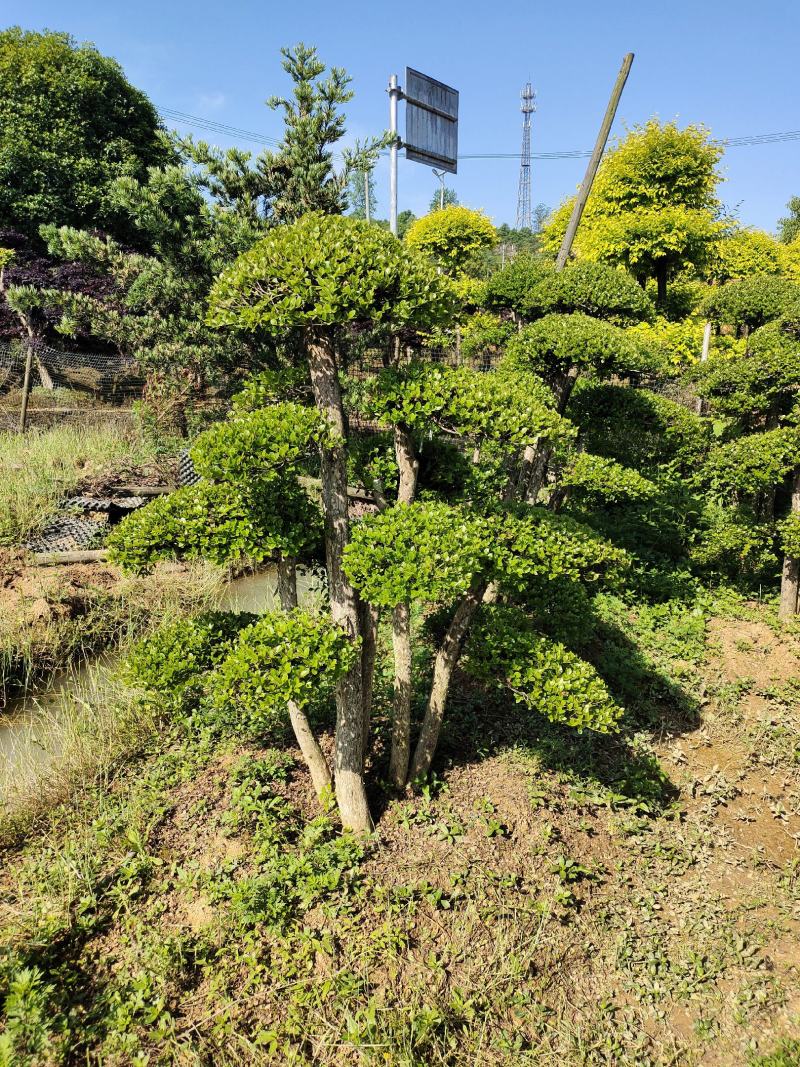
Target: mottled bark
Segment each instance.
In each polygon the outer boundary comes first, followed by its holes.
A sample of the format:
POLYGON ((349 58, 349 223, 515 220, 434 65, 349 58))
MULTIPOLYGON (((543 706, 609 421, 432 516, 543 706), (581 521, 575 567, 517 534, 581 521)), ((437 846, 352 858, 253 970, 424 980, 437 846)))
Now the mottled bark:
MULTIPOLYGON (((531 504, 536 504, 540 492, 546 482, 548 468, 553 449, 550 441, 544 441, 539 444, 533 457, 528 466, 529 474, 525 496, 526 501, 531 504)), ((563 375, 561 380, 555 390, 556 404, 556 409, 559 415, 563 415, 565 411, 579 374, 579 368, 573 365, 563 375)))
MULTIPOLYGON (((784 559, 781 584, 779 607, 779 618, 783 621, 788 621, 794 618, 800 611, 800 559, 794 558, 787 555, 784 559)), ((792 489, 791 510, 794 515, 800 513, 800 465, 794 470, 792 489)))
MULTIPOLYGON (((343 552, 349 540, 347 481, 346 427, 335 354, 330 338, 323 333, 310 330, 306 337, 312 383, 316 406, 334 432, 335 440, 322 449, 321 477, 329 593, 332 619, 355 641, 361 638, 358 598, 343 569, 343 552)), ((338 682, 336 688, 337 717, 335 743, 335 772, 336 796, 343 825, 357 832, 369 832, 372 828, 363 777, 364 713, 361 660, 358 656, 353 666, 338 682)))
MULTIPOLYGON (((320 799, 329 794, 332 788, 332 779, 330 769, 326 758, 314 735, 307 717, 304 712, 295 702, 290 700, 288 706, 290 722, 297 742, 310 773, 316 794, 320 799)), ((296 560, 280 554, 277 565, 279 598, 284 611, 290 611, 298 607, 296 560)))
POLYGON ((435 659, 433 680, 421 732, 416 746, 409 776, 411 780, 425 777, 429 772, 438 741, 453 673, 458 662, 468 630, 479 607, 487 587, 486 582, 473 587, 458 605, 435 659))
POLYGON ((394 426, 394 437, 395 453, 399 474, 399 483, 397 500, 399 504, 411 504, 415 497, 419 467, 419 463, 411 434, 407 426, 401 422, 394 426))
POLYGON ((365 761, 368 749, 377 647, 377 639, 380 614, 378 608, 363 602, 360 604, 361 616, 362 648, 361 660, 362 670, 363 741, 363 751, 365 761))
POLYGON ((392 786, 400 791, 404 788, 407 780, 410 751, 410 723, 412 680, 412 664, 410 610, 408 601, 394 607, 392 614, 392 630, 394 665, 393 722, 389 776, 392 786))

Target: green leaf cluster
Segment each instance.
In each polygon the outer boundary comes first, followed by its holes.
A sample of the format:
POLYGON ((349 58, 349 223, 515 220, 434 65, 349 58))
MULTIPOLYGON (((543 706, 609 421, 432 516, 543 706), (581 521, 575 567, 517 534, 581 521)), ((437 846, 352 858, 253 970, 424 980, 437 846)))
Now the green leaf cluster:
POLYGON ((492 526, 486 520, 463 509, 438 502, 417 502, 410 505, 396 505, 373 516, 368 516, 353 529, 350 543, 345 550, 344 565, 349 579, 368 602, 389 608, 409 600, 437 603, 449 602, 467 593, 475 578, 487 572, 491 564, 492 526))
POLYGON ((480 252, 493 246, 497 240, 497 234, 489 218, 481 212, 458 205, 447 205, 443 209, 434 211, 416 220, 408 229, 405 239, 408 246, 429 257, 447 273, 457 276, 466 270, 480 252))
POLYGON ((785 554, 793 560, 800 560, 800 512, 794 511, 785 519, 778 526, 781 546, 785 554))
POLYGON ((358 654, 358 647, 341 628, 328 619, 297 609, 290 612, 267 613, 241 631, 236 642, 209 679, 207 713, 219 723, 229 723, 238 730, 261 732, 285 718, 287 706, 290 700, 303 709, 319 698, 321 691, 330 689, 341 675, 350 670, 358 654))
POLYGON ((520 255, 491 277, 486 284, 486 307, 499 311, 510 310, 526 321, 533 321, 548 314, 578 312, 623 326, 652 319, 654 314, 652 303, 631 275, 624 271, 601 263, 579 262, 568 264, 563 271, 557 272, 550 261, 542 257, 520 255))
POLYGON ((699 475, 700 480, 722 497, 740 494, 754 494, 775 488, 797 464, 800 451, 800 431, 795 427, 781 427, 767 432, 744 435, 713 450, 708 457, 699 475))
POLYGON ((531 579, 567 579, 592 585, 603 581, 609 584, 616 584, 630 566, 627 553, 613 545, 587 526, 565 515, 556 514, 544 508, 519 505, 515 509, 499 512, 490 518, 494 533, 491 549, 496 576, 505 589, 524 594, 531 579))
POLYGON ((286 480, 272 486, 257 486, 245 493, 228 484, 216 484, 203 481, 180 489, 139 509, 112 530, 107 539, 109 558, 129 571, 144 572, 160 560, 203 558, 219 564, 242 558, 264 563, 277 551, 299 556, 317 542, 319 531, 319 513, 296 483, 286 480))
POLYGON ((0 33, 0 227, 20 230, 37 237, 40 224, 50 223, 104 228, 125 238, 130 231, 109 197, 111 184, 121 176, 144 177, 148 168, 166 164, 172 156, 157 112, 147 97, 128 82, 120 66, 89 44, 79 44, 66 33, 26 31, 15 26, 0 33))
POLYGON ((703 310, 707 317, 718 324, 755 329, 786 314, 800 314, 800 285, 781 277, 764 274, 737 279, 712 290, 704 302, 703 310))
POLYGON ((417 432, 428 434, 434 429, 442 433, 484 437, 524 445, 538 437, 549 437, 568 432, 568 427, 552 408, 552 397, 543 383, 530 373, 477 372, 465 367, 454 368, 439 364, 416 362, 397 368, 390 368, 365 383, 358 401, 362 410, 370 418, 389 424, 402 423, 417 432))
POLYGON ((551 641, 533 630, 524 615, 512 608, 493 606, 484 609, 468 641, 465 662, 467 669, 486 684, 508 688, 517 703, 555 722, 581 730, 587 729, 607 734, 615 729, 623 713, 612 697, 607 687, 592 666, 559 643, 551 641))
POLYGON ((646 354, 629 333, 619 327, 579 312, 568 314, 551 314, 523 328, 509 343, 506 350, 505 365, 512 369, 551 375, 555 372, 564 372, 573 366, 601 371, 613 370, 622 373, 643 369, 646 364, 646 354))
POLYGON ((217 279, 210 296, 208 320, 214 326, 233 326, 246 330, 261 328, 276 336, 291 327, 323 328, 351 323, 385 323, 394 328, 426 329, 449 321, 455 309, 455 298, 447 279, 382 229, 351 217, 328 216, 312 213, 289 225, 277 227, 240 257, 217 279))
POLYGON ((561 476, 560 484, 584 499, 592 500, 605 505, 656 500, 660 491, 657 485, 634 470, 611 459, 582 451, 561 476))
POLYGON ((210 480, 237 484, 244 488, 257 482, 264 485, 286 479, 302 462, 331 440, 331 431, 316 409, 289 402, 283 402, 249 412, 235 412, 229 419, 215 424, 198 437, 190 451, 197 473, 210 480))
POLYGON ((595 454, 606 456, 655 479, 664 473, 663 467, 687 474, 693 473, 710 445, 710 430, 706 422, 685 406, 649 390, 595 382, 578 382, 568 407, 569 419, 578 426, 587 450, 595 454))
POLYGON ((201 676, 221 663, 243 629, 255 622, 258 617, 250 612, 234 613, 219 611, 208 611, 162 627, 135 644, 125 660, 125 674, 135 684, 147 689, 167 694, 177 694, 188 685, 196 684, 201 676))

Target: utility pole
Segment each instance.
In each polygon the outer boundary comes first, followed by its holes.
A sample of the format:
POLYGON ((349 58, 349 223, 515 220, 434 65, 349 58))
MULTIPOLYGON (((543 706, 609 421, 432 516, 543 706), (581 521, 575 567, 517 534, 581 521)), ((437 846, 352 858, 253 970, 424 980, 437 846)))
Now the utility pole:
POLYGON ((444 206, 445 185, 444 182, 446 172, 437 170, 432 168, 432 172, 438 179, 440 183, 439 206, 440 210, 443 210, 444 206))
POLYGON ((392 136, 390 148, 389 206, 389 224, 391 233, 397 236, 398 170, 398 151, 399 147, 398 126, 398 101, 401 95, 397 74, 390 75, 388 90, 389 96, 389 129, 392 136))
POLYGON ((602 157, 622 92, 624 88, 634 57, 634 53, 629 53, 625 56, 615 83, 582 184, 578 193, 572 213, 556 262, 556 269, 560 271, 566 264, 579 223, 602 157))
POLYGON ((521 158, 518 191, 518 199, 516 219, 516 229, 530 231, 532 227, 531 206, 531 150, 530 146, 531 114, 536 110, 535 101, 535 94, 529 81, 521 92, 521 109, 523 116, 523 132, 521 158))

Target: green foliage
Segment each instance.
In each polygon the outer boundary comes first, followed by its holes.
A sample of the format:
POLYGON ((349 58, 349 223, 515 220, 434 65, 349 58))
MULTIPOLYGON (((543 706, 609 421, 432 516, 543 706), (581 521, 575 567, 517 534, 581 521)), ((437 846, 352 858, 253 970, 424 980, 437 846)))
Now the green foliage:
POLYGON ((684 473, 693 473, 698 463, 707 450, 710 439, 710 429, 704 421, 684 406, 647 390, 594 382, 584 383, 579 382, 571 398, 568 408, 569 419, 579 426, 587 451, 610 458, 653 478, 663 473, 662 467, 673 468, 684 473))
POLYGON ((490 312, 476 312, 461 322, 461 356, 468 360, 474 360, 482 356, 492 356, 501 352, 504 346, 514 334, 514 324, 490 312))
POLYGON ((785 244, 790 244, 800 237, 800 197, 794 195, 787 204, 788 215, 778 220, 778 237, 781 242, 785 244))
POLYGON ((646 362, 646 355, 625 330, 579 312, 569 314, 551 314, 525 327, 509 342, 506 352, 505 363, 509 368, 549 375, 566 372, 572 366, 604 372, 613 371, 623 373, 642 369, 646 362))
POLYGON ((722 497, 736 497, 740 494, 754 494, 772 489, 781 482, 797 463, 800 446, 800 434, 796 427, 785 427, 761 433, 745 435, 715 449, 710 454, 698 477, 722 497))
POLYGON ((552 294, 547 286, 541 284, 555 274, 553 263, 544 257, 523 253, 513 258, 500 270, 491 275, 486 284, 486 305, 490 310, 503 311, 512 311, 522 319, 532 320, 552 310, 552 294))
POLYGON ((756 429, 755 422, 768 415, 776 419, 790 414, 800 380, 800 344, 783 332, 778 323, 771 323, 756 330, 750 338, 747 353, 728 358, 711 359, 695 368, 692 376, 696 381, 699 394, 712 402, 714 413, 732 417, 740 421, 745 429, 756 429))
POLYGON ((208 695, 208 713, 219 724, 228 724, 236 731, 262 733, 286 717, 287 707, 290 700, 303 709, 318 698, 321 692, 330 691, 337 679, 351 668, 358 654, 358 648, 343 630, 327 619, 296 609, 291 612, 267 613, 241 631, 236 642, 209 680, 208 695))
POLYGON ((482 212, 451 204, 418 219, 409 227, 405 240, 408 246, 429 257, 448 273, 456 276, 464 272, 482 251, 491 247, 496 243, 497 235, 492 223, 482 212))
POLYGON ((662 316, 657 316, 653 323, 643 322, 630 327, 630 337, 647 350, 661 350, 665 363, 673 367, 683 367, 699 362, 702 350, 703 334, 703 324, 697 320, 684 318, 679 321, 672 321, 662 316))
POLYGON ((601 263, 581 262, 568 264, 562 272, 556 272, 552 263, 546 259, 521 254, 488 280, 486 288, 486 304, 489 309, 514 311, 520 318, 531 321, 554 312, 564 313, 579 312, 623 326, 652 319, 654 313, 652 304, 642 289, 627 272, 601 263))
POLYGON ((372 225, 351 218, 311 214, 290 225, 278 227, 237 260, 215 283, 210 298, 209 322, 216 326, 229 325, 251 330, 261 327, 274 336, 293 326, 325 327, 354 322, 383 322, 395 328, 406 326, 423 329, 448 321, 453 309, 453 295, 447 282, 435 269, 410 254, 393 236, 372 225))
POLYGON ((295 400, 300 397, 309 397, 311 392, 311 385, 306 366, 295 367, 291 366, 277 370, 268 369, 260 371, 248 378, 241 390, 232 397, 232 407, 235 412, 251 412, 277 403, 284 400, 295 400))
POLYGON ((592 666, 558 643, 553 642, 532 630, 524 615, 512 608, 493 606, 482 610, 481 616, 468 641, 465 664, 468 670, 486 684, 508 688, 516 702, 554 722, 563 723, 579 730, 588 729, 603 733, 614 730, 623 713, 592 666))
POLYGON ((439 502, 417 503, 409 505, 397 505, 373 516, 368 516, 353 529, 350 543, 345 550, 345 570, 350 580, 368 602, 389 608, 408 600, 421 600, 428 603, 443 603, 466 594, 474 579, 487 571, 490 565, 491 527, 486 521, 463 510, 439 502))
MULTIPOLYGON (((659 300, 665 299, 667 278, 689 267, 704 267, 723 228, 716 218, 719 205, 715 193, 720 177, 716 167, 722 151, 702 127, 691 125, 680 131, 675 123, 660 124, 656 119, 634 129, 606 155, 601 164, 573 247, 579 257, 626 267, 642 282, 654 276, 659 279, 659 300)), ((573 204, 570 200, 556 212, 544 233, 544 247, 554 250, 560 245, 573 204)))
POLYGON ((206 559, 219 564, 245 557, 258 563, 269 559, 276 550, 292 555, 300 555, 317 541, 320 527, 318 513, 295 481, 288 480, 269 486, 256 486, 246 493, 228 485, 213 484, 204 481, 179 489, 168 496, 159 498, 126 518, 110 533, 107 542, 110 559, 129 571, 144 572, 161 559, 206 559))
POLYGON ((623 326, 651 319, 654 313, 652 303, 632 276, 626 271, 600 263, 578 261, 567 265, 562 272, 552 275, 546 283, 553 293, 552 310, 562 312, 579 312, 623 326))
POLYGON ((285 402, 239 414, 215 424, 197 438, 190 451, 197 472, 209 480, 234 483, 243 488, 258 483, 263 485, 285 480, 287 474, 331 438, 331 432, 315 408, 301 406, 295 403, 285 402))
POLYGON ((188 685, 196 684, 202 675, 219 665, 226 656, 242 630, 256 621, 257 616, 247 612, 237 613, 210 611, 162 627, 136 644, 127 656, 125 666, 126 674, 136 685, 168 695, 177 694, 188 685))
POLYGON ((795 560, 800 560, 800 512, 794 511, 785 519, 780 523, 778 527, 780 538, 781 547, 785 555, 795 560))
POLYGON ((770 275, 758 275, 735 280, 711 290, 704 303, 704 313, 714 322, 732 326, 754 329, 782 316, 800 311, 800 286, 786 279, 770 275))
POLYGON ((751 228, 738 228, 721 239, 715 251, 712 273, 716 280, 724 282, 733 279, 747 278, 756 275, 777 275, 782 273, 783 261, 781 245, 769 233, 751 228))
POLYGON ((496 574, 505 589, 524 595, 531 579, 566 579, 592 584, 603 582, 616 585, 629 565, 628 556, 587 526, 567 516, 555 514, 543 508, 519 505, 514 510, 498 513, 491 518, 494 529, 492 552, 496 574))
POLYGON ((727 576, 735 580, 744 577, 762 576, 773 578, 776 566, 774 547, 774 530, 771 524, 759 523, 750 509, 726 507, 712 500, 704 508, 691 552, 691 559, 700 569, 727 576))
POLYGON ((569 430, 552 407, 552 400, 543 384, 531 374, 519 373, 478 372, 465 367, 453 368, 438 364, 417 362, 384 371, 374 379, 366 382, 358 398, 361 408, 368 417, 391 424, 402 423, 413 430, 428 435, 434 426, 440 433, 478 436, 518 444, 527 444, 537 437, 553 436, 569 430))
POLYGON ((25 31, 15 26, 0 33, 0 227, 22 230, 37 237, 40 224, 50 223, 106 229, 124 236, 129 232, 109 196, 112 183, 121 176, 144 177, 148 167, 166 164, 171 156, 157 112, 146 96, 127 81, 120 66, 88 44, 79 45, 67 33, 25 31))
POLYGON ((570 490, 571 495, 576 493, 579 497, 605 504, 615 504, 655 500, 660 491, 658 486, 635 471, 613 460, 582 451, 561 477, 560 484, 570 490))

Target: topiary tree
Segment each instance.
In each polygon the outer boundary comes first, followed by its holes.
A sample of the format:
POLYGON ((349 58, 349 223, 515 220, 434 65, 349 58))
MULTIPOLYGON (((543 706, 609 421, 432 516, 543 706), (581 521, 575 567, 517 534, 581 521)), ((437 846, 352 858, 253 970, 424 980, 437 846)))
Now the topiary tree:
POLYGON ((704 302, 703 311, 712 322, 735 327, 738 332, 745 336, 751 331, 781 316, 800 313, 800 286, 789 280, 777 276, 762 274, 731 281, 710 291, 704 302))
MULTIPOLYGON (((233 326, 240 330, 264 329, 278 335, 290 328, 302 331, 317 410, 328 433, 321 449, 321 472, 327 567, 332 617, 354 642, 360 640, 364 629, 355 592, 343 568, 343 554, 349 540, 347 481, 347 426, 343 404, 337 348, 338 328, 350 322, 383 323, 392 328, 428 328, 447 320, 451 312, 451 299, 446 282, 425 264, 408 255, 392 236, 355 219, 309 215, 293 225, 276 229, 221 276, 212 293, 209 319, 214 326, 233 326)), ((365 724, 364 677, 370 670, 359 661, 338 682, 335 769, 337 798, 344 823, 356 830, 367 830, 370 821, 362 777, 365 724)))
POLYGON ((698 475, 701 484, 736 515, 739 528, 749 524, 761 531, 761 543, 778 542, 784 553, 780 611, 782 619, 797 613, 797 548, 793 534, 796 512, 800 511, 800 441, 797 406, 800 389, 800 308, 796 286, 765 277, 729 283, 711 298, 714 313, 744 329, 766 322, 749 335, 747 352, 733 357, 712 359, 693 373, 701 396, 705 398, 721 435, 728 439, 712 450, 698 475), (776 512, 788 497, 789 517, 776 525, 776 512))
POLYGON ((448 205, 413 222, 406 233, 405 240, 409 247, 428 256, 447 273, 456 276, 465 272, 481 252, 493 246, 497 239, 496 231, 488 217, 481 212, 457 205, 448 205))
MULTIPOLYGON (((277 230, 242 257, 216 284, 210 315, 214 324, 301 331, 314 398, 314 408, 275 398, 279 380, 256 381, 228 419, 199 437, 192 451, 204 481, 191 492, 209 512, 207 526, 159 534, 160 508, 127 520, 111 540, 116 558, 133 562, 170 550, 224 554, 226 537, 232 555, 261 542, 260 555, 276 551, 283 570, 306 545, 313 524, 296 497, 299 474, 310 452, 319 451, 331 623, 355 651, 336 678, 337 717, 333 777, 344 823, 361 831, 370 825, 363 787, 364 744, 370 706, 375 615, 391 610, 395 678, 390 778, 397 789, 428 772, 436 750, 452 680, 473 623, 490 604, 538 583, 571 582, 591 588, 618 573, 624 557, 585 526, 519 502, 525 491, 525 456, 534 441, 569 441, 575 432, 558 414, 549 387, 530 372, 511 367, 491 373, 417 363, 390 367, 357 388, 342 390, 339 344, 343 323, 385 322, 392 328, 429 325, 445 320, 453 305, 447 280, 379 229, 351 219, 313 216, 277 230), (412 693, 420 683, 412 671, 415 609, 441 611, 441 628, 430 652, 432 675, 418 738, 412 748, 412 693), (347 507, 347 462, 358 454, 362 475, 372 488, 377 510, 352 528, 347 507), (385 435, 364 450, 349 428, 344 404, 385 426, 385 435), (230 510, 216 520, 227 493, 230 510), (383 446, 386 435, 393 450, 391 461, 383 446)), ((553 672, 567 653, 549 645, 545 636, 529 649, 553 672)), ((257 679, 259 656, 269 656, 266 648, 248 654, 237 677, 257 679)), ((579 724, 607 730, 611 720, 598 713, 579 724)), ((265 658, 264 700, 272 699, 271 660, 265 658)))

